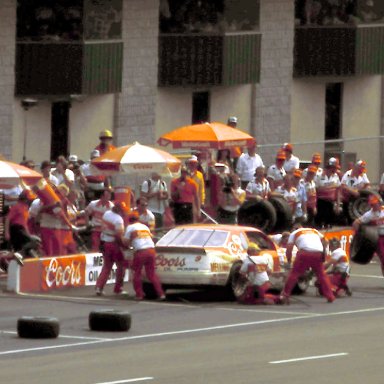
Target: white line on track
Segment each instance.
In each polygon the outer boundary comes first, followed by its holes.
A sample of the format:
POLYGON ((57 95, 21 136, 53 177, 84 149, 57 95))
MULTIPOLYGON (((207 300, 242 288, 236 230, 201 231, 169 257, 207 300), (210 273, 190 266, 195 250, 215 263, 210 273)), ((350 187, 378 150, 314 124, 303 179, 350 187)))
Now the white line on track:
POLYGON ((384 311, 384 307, 377 308, 370 308, 358 310, 337 312, 322 314, 312 314, 310 315, 306 314, 299 316, 265 320, 232 324, 215 326, 202 328, 190 329, 168 332, 157 333, 132 336, 110 339, 100 339, 75 343, 59 345, 45 346, 41 347, 15 350, 5 351, 0 352, 0 355, 7 355, 30 352, 56 349, 65 348, 85 346, 95 344, 134 340, 156 338, 160 337, 196 333, 236 328, 282 322, 323 317, 339 316, 349 314, 354 314, 372 312, 384 311))
POLYGON ((266 310, 262 310, 258 308, 248 309, 241 308, 235 307, 237 308, 220 307, 216 307, 213 309, 218 310, 230 311, 241 312, 252 312, 256 314, 260 313, 271 314, 290 315, 313 316, 320 315, 322 314, 314 313, 307 313, 288 311, 280 311, 266 310))
MULTIPOLYGON (((87 340, 91 341, 94 340, 107 341, 111 341, 114 339, 106 338, 88 337, 79 336, 67 335, 59 335, 58 338, 65 338, 74 339, 87 340)), ((17 332, 15 331, 1 331, 0 329, 0 334, 17 334, 17 332)))
POLYGON ((343 353, 329 354, 325 355, 311 356, 306 357, 298 358, 283 360, 274 361, 268 362, 271 364, 279 364, 295 362, 309 360, 321 359, 332 358, 336 357, 345 356, 349 354, 344 352, 343 353))
POLYGON ((144 377, 140 378, 130 379, 115 381, 99 383, 95 383, 98 384, 118 384, 129 383, 143 381, 153 380, 155 378, 151 377, 144 377))
POLYGON ((379 279, 383 279, 383 276, 381 275, 368 275, 358 274, 354 274, 350 276, 357 277, 370 278, 379 279))

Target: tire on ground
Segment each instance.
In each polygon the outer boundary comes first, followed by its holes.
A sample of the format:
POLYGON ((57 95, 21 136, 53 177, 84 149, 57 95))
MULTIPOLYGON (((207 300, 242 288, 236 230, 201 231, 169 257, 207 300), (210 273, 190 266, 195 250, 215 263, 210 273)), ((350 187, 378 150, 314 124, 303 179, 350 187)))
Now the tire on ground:
POLYGON ((353 237, 350 249, 350 256, 352 261, 358 264, 364 265, 369 263, 372 259, 377 249, 378 239, 378 228, 374 226, 362 225, 357 233, 353 237))
POLYGON ((277 217, 275 209, 271 203, 267 200, 263 200, 259 201, 248 201, 244 203, 241 207, 238 212, 238 223, 241 225, 246 225, 258 228, 267 233, 271 233, 275 226, 277 217))
POLYGON ((89 313, 89 328, 94 331, 109 331, 113 332, 128 331, 131 326, 131 314, 128 312, 109 309, 103 310, 96 310, 89 313))
POLYGON ((347 209, 349 218, 351 222, 361 216, 370 209, 368 202, 369 195, 373 194, 373 192, 369 190, 362 190, 360 191, 359 192, 359 196, 356 198, 351 198, 351 199, 348 203, 347 209))
POLYGON ((41 338, 57 338, 59 334, 60 326, 58 318, 48 317, 38 317, 26 316, 18 319, 17 324, 17 332, 19 337, 24 338, 36 339, 41 338))
POLYGON ((275 196, 270 196, 269 201, 275 209, 276 213, 276 217, 277 217, 275 226, 273 230, 276 233, 285 231, 291 229, 293 220, 292 210, 288 203, 283 197, 275 196))

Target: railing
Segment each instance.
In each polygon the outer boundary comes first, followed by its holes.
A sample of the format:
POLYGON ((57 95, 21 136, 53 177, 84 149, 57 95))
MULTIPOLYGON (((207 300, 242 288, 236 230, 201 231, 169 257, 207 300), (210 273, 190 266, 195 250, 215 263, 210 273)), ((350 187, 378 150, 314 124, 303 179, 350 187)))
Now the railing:
POLYGON ((158 86, 187 86, 210 85, 228 85, 252 83, 258 83, 260 75, 260 58, 261 34, 257 32, 236 32, 232 33, 207 33, 185 34, 160 34, 159 39, 159 61, 158 86))
POLYGON ((16 95, 53 95, 113 93, 121 91, 123 50, 123 43, 119 41, 87 42, 43 42, 21 41, 17 43, 16 56, 16 95))
POLYGON ((384 24, 362 24, 360 25, 312 26, 305 26, 295 27, 294 77, 300 77, 339 76, 349 76, 369 74, 384 74, 384 24))

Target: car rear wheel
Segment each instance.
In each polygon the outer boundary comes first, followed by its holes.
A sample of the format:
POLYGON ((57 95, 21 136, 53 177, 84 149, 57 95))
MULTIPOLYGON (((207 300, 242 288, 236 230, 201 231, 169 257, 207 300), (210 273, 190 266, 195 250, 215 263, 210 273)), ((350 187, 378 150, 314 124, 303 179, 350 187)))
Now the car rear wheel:
POLYGON ((242 263, 243 262, 235 262, 232 267, 230 273, 227 284, 227 290, 229 295, 231 299, 237 299, 244 293, 245 289, 245 281, 244 277, 240 274, 240 270, 242 263))

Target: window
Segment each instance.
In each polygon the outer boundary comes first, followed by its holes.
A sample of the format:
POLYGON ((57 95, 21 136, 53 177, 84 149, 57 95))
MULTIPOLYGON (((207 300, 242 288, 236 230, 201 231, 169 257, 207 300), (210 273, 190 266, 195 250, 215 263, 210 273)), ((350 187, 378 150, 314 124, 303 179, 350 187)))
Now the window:
POLYGON ((341 124, 342 102, 342 92, 343 88, 342 83, 328 83, 326 86, 326 105, 325 128, 325 140, 338 139, 341 137, 341 124))

